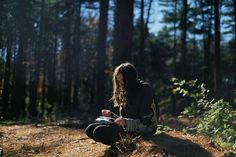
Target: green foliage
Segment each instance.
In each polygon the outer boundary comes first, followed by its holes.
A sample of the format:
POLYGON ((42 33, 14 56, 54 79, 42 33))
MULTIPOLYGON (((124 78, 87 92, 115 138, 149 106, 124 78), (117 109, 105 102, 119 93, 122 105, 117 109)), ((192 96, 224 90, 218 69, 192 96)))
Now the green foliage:
POLYGON ((186 107, 182 114, 183 115, 189 118, 197 118, 202 117, 204 113, 208 110, 210 105, 214 99, 210 101, 208 101, 207 97, 209 92, 208 88, 207 90, 204 84, 199 84, 198 85, 197 80, 193 80, 186 82, 185 80, 181 80, 181 81, 176 78, 172 78, 171 81, 173 85, 173 87, 172 91, 174 94, 178 94, 183 97, 189 100, 190 103, 188 107, 186 107))
POLYGON ((232 144, 233 147, 236 147, 235 140, 236 142, 236 112, 232 110, 234 109, 229 104, 229 103, 222 100, 219 100, 212 103, 210 109, 203 115, 205 115, 201 122, 198 124, 196 128, 198 133, 199 133, 221 140, 226 143, 232 144))
POLYGON ((173 88, 173 93, 179 94, 183 97, 187 98, 191 100, 190 106, 186 107, 184 111, 182 112, 180 117, 186 117, 190 119, 197 119, 197 120, 194 126, 190 128, 185 128, 185 131, 198 133, 218 140, 221 144, 235 148, 236 148, 236 143, 235 145, 236 137, 236 111, 234 111, 231 105, 227 102, 222 99, 220 100, 210 99, 208 95, 209 91, 210 90, 206 89, 204 84, 197 84, 197 80, 187 81, 183 80, 179 80, 175 78, 172 78, 173 88))
POLYGON ((162 125, 157 125, 157 129, 156 130, 155 135, 158 135, 163 134, 172 130, 170 127, 162 125))

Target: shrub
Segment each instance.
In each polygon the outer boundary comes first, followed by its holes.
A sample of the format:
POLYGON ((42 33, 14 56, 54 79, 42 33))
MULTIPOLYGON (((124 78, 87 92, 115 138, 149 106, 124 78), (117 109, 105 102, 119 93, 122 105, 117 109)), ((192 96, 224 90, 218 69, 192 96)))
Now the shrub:
POLYGON ((179 80, 175 78, 172 78, 173 88, 173 93, 178 94, 187 99, 191 100, 189 106, 185 108, 180 117, 186 117, 190 119, 197 119, 197 120, 194 126, 190 128, 185 128, 185 131, 189 131, 204 135, 215 139, 221 142, 221 144, 235 148, 236 148, 236 143, 235 145, 236 137, 236 111, 234 111, 231 105, 227 102, 222 99, 220 100, 210 99, 208 95, 209 91, 204 84, 198 84, 197 80, 187 81, 183 80, 179 80))

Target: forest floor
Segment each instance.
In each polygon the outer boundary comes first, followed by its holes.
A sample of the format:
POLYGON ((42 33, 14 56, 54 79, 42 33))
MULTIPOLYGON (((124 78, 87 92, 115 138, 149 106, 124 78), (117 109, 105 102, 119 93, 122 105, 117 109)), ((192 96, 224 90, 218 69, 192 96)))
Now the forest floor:
POLYGON ((221 147, 216 143, 202 136, 195 136, 189 135, 177 130, 180 128, 172 129, 171 131, 154 136, 145 136, 133 139, 131 138, 132 143, 124 142, 123 145, 118 145, 114 148, 95 142, 87 137, 78 121, 72 120, 74 121, 66 121, 54 123, 30 124, 0 124, 0 136, 1 140, 0 149, 0 156, 9 157, 24 157, 28 156, 45 157, 91 157, 120 156, 143 157, 216 157, 236 157, 236 152, 221 147))

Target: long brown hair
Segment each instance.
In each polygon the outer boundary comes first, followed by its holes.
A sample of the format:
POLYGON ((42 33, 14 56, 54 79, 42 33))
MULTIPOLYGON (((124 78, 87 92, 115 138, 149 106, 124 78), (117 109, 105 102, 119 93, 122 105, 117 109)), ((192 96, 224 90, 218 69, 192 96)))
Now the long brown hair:
POLYGON ((131 97, 133 92, 134 92, 137 85, 137 73, 136 69, 133 64, 126 62, 116 67, 113 74, 113 95, 111 99, 113 102, 114 106, 126 106, 126 105, 131 97), (124 84, 123 88, 119 86, 118 80, 117 79, 117 75, 122 73, 124 84))

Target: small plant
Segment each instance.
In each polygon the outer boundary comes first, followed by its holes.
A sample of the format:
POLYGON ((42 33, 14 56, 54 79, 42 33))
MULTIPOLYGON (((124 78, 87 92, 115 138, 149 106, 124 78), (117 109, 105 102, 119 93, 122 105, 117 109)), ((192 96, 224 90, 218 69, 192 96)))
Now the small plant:
POLYGON ((223 142, 227 145, 231 146, 236 147, 235 140, 236 142, 236 123, 235 125, 236 119, 236 112, 232 110, 234 109, 229 104, 229 103, 222 100, 219 100, 212 103, 210 108, 206 113, 202 121, 198 124, 196 128, 198 133, 206 135, 210 137, 216 138, 223 142))
POLYGON ((172 130, 170 127, 162 125, 157 125, 157 129, 156 130, 155 135, 159 135, 170 131, 172 130))
POLYGON ((204 84, 198 84, 197 80, 193 80, 188 82, 184 80, 179 80, 174 78, 171 80, 173 84, 173 93, 181 95, 182 97, 190 100, 190 103, 188 107, 186 107, 179 117, 186 117, 190 119, 198 119, 194 126, 190 128, 185 128, 184 131, 193 132, 207 136, 218 140, 221 144, 235 148, 236 148, 236 143, 235 145, 236 137, 236 111, 234 111, 231 105, 227 102, 222 99, 220 100, 210 99, 208 95, 209 91, 204 84))

